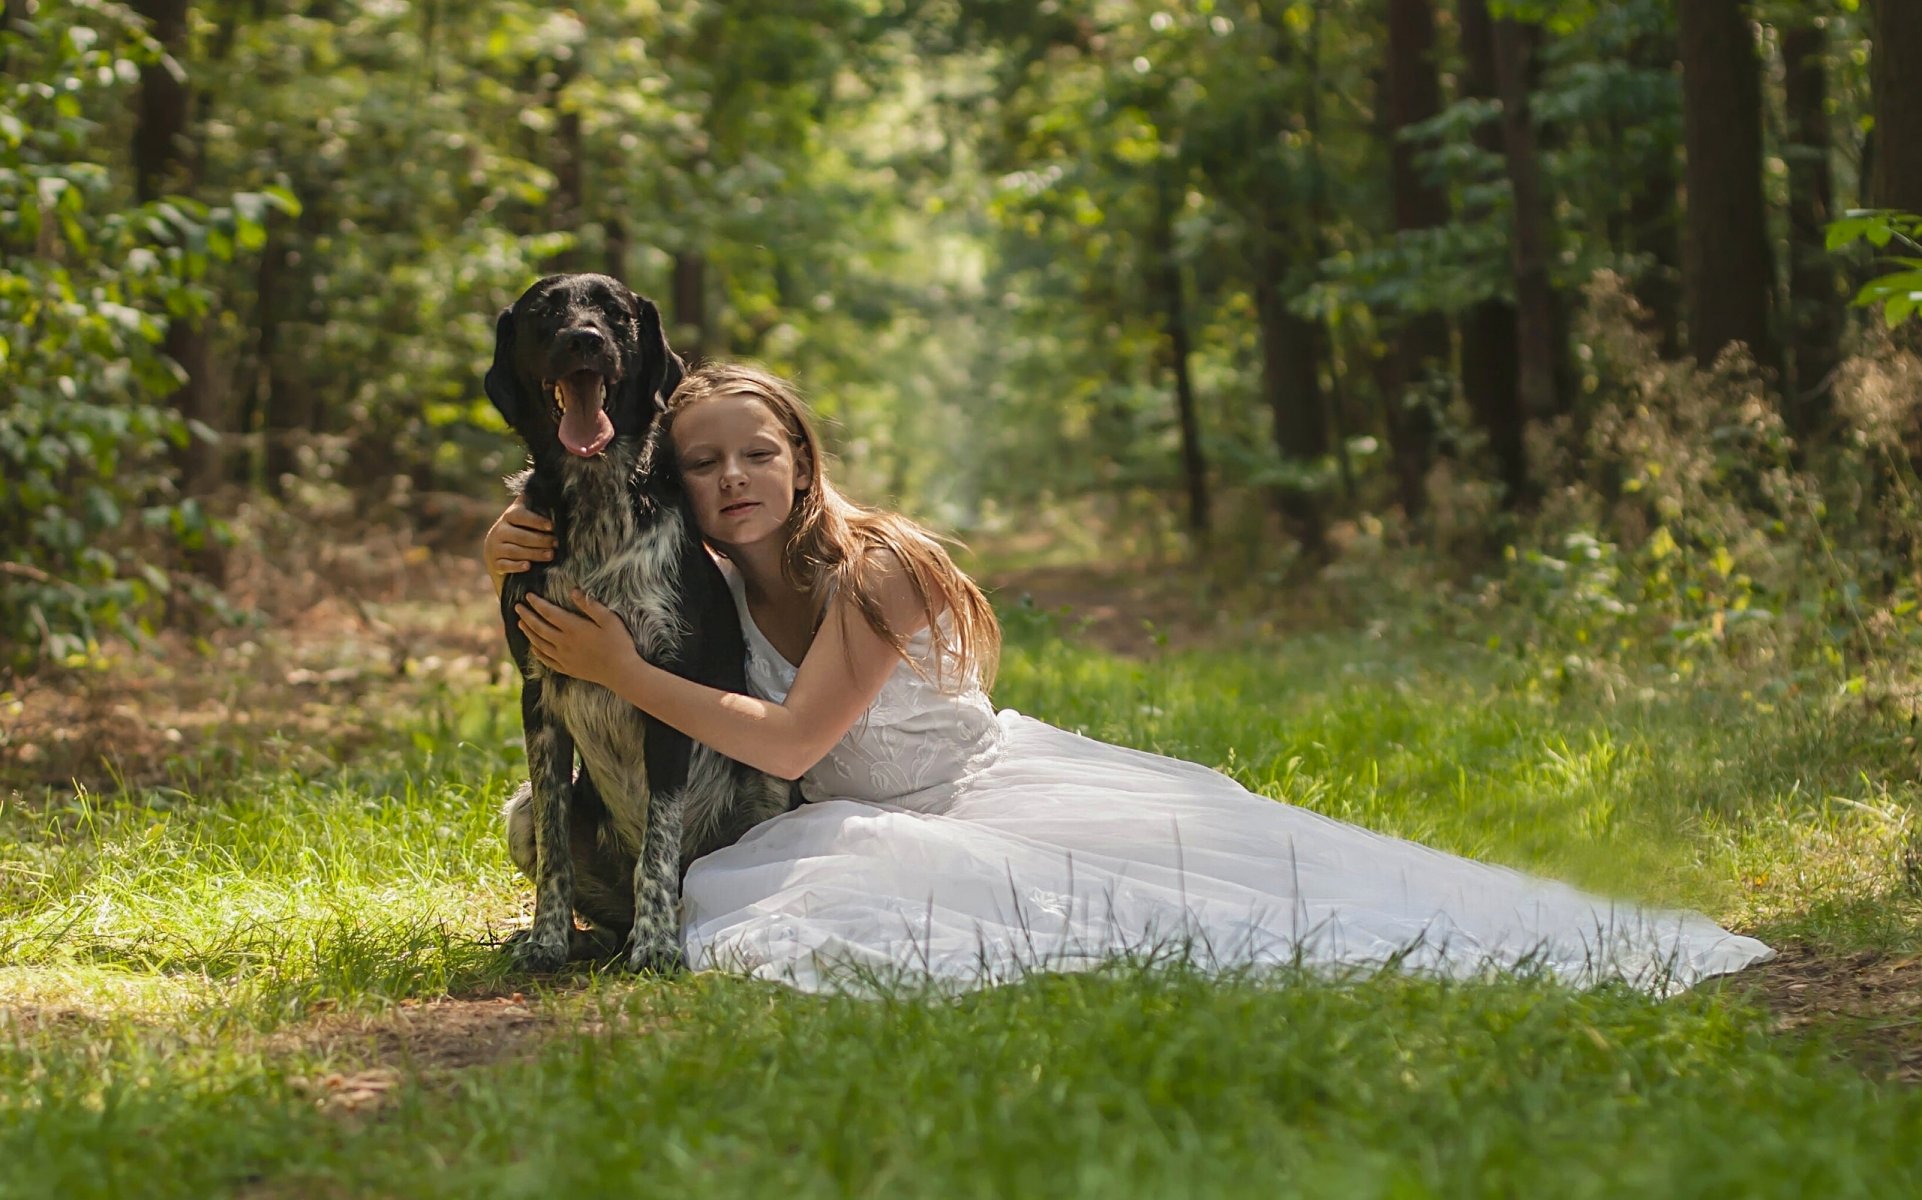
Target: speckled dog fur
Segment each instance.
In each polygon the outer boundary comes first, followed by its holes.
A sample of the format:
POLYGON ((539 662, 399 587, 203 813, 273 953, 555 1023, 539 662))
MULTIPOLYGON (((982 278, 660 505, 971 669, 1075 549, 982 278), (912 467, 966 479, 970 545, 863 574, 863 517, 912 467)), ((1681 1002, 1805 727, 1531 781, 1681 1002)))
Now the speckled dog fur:
POLYGON ((552 518, 559 551, 551 562, 506 578, 501 602, 510 648, 523 677, 522 712, 530 781, 509 801, 505 812, 510 854, 537 887, 533 926, 513 944, 518 963, 530 970, 553 971, 578 954, 607 952, 623 936, 625 962, 634 970, 668 971, 679 967, 679 881, 684 864, 786 807, 788 785, 702 747, 605 689, 548 671, 533 655, 514 618, 514 606, 530 591, 564 606, 578 586, 623 618, 643 658, 712 687, 745 691, 743 640, 728 587, 700 542, 660 430, 659 413, 683 374, 680 361, 667 347, 656 306, 605 275, 561 275, 539 280, 498 318, 495 360, 486 377, 486 392, 528 446, 530 469, 509 482, 532 509, 552 518), (597 453, 570 451, 560 439, 561 379, 595 373, 614 435, 597 453), (573 928, 576 908, 593 925, 591 936, 573 928))

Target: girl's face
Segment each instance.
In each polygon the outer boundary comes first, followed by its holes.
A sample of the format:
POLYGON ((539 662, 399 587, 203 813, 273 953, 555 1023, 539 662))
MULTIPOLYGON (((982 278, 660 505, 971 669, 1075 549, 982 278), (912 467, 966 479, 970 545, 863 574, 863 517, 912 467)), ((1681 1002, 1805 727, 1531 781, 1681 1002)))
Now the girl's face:
POLYGON ((751 395, 732 393, 706 399, 675 414, 672 431, 675 454, 701 531, 706 539, 724 548, 747 546, 783 531, 798 493, 810 486, 804 464, 775 413, 761 400, 751 395))

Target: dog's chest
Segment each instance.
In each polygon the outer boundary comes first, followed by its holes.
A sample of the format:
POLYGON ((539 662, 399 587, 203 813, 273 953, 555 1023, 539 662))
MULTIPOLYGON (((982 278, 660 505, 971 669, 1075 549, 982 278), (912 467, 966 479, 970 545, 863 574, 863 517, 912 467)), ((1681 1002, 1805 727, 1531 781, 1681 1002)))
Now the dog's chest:
MULTIPOLYGON (((561 560, 547 570, 537 589, 548 600, 572 609, 571 590, 580 588, 621 617, 642 657, 658 662, 673 656, 689 634, 679 610, 681 557, 688 532, 683 514, 673 507, 639 508, 624 488, 601 485, 593 476, 569 480, 570 515, 561 560)), ((550 674, 543 705, 569 731, 614 818, 616 831, 623 843, 638 848, 649 806, 644 723, 639 709, 605 688, 550 674)))
POLYGON ((578 488, 568 481, 574 516, 567 530, 563 558, 548 570, 538 589, 545 599, 572 608, 571 592, 577 586, 621 617, 643 657, 658 662, 673 655, 689 633, 679 610, 681 560, 688 532, 682 512, 670 506, 641 511, 623 489, 600 489, 594 480, 583 480, 578 488))

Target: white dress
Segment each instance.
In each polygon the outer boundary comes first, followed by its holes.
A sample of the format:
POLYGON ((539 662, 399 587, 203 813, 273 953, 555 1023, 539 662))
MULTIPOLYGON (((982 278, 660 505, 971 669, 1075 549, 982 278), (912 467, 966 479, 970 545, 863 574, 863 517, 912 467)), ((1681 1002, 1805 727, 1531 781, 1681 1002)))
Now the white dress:
MULTIPOLYGON (((1643 908, 1376 833, 1260 796, 1207 767, 1086 739, 1009 710, 996 714, 979 685, 945 693, 903 662, 863 718, 801 782, 805 803, 691 865, 684 888, 684 941, 691 966, 743 972, 810 990, 866 990, 895 979, 965 988, 1006 981, 1031 970, 1076 970, 1115 958, 1182 959, 1210 970, 1295 964, 1316 968, 1397 966, 1461 978, 1508 968, 1543 969, 1577 985, 1614 978, 1662 995, 1771 956, 1769 948, 1692 912, 1643 908)), ((747 636, 749 686, 764 699, 782 701, 797 674, 753 624, 738 575, 725 567, 747 636)), ((932 641, 924 629, 908 647, 925 661, 932 641)))

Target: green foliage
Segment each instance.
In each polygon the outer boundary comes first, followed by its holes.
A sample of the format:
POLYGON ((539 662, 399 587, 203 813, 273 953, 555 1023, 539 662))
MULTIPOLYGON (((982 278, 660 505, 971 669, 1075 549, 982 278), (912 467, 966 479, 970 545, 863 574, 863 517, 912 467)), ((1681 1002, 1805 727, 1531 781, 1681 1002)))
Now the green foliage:
POLYGON ((1897 689, 1922 642, 1918 582, 1912 567, 1914 528, 1922 516, 1922 490, 1906 449, 1922 427, 1913 385, 1922 365, 1891 347, 1868 345, 1836 374, 1835 404, 1842 445, 1825 451, 1797 447, 1754 364, 1733 353, 1709 369, 1663 360, 1621 280, 1604 275, 1589 292, 1579 335, 1592 374, 1581 420, 1562 423, 1543 457, 1551 498, 1513 531, 1503 567, 1483 582, 1479 604, 1508 614, 1507 645, 1543 680, 1559 688, 1590 678, 1657 688, 1694 686, 1702 672, 1742 677, 1767 665, 1753 689, 1763 704, 1803 689, 1844 691, 1897 689))
POLYGON ((174 495, 166 454, 188 435, 179 416, 163 402, 183 377, 159 349, 168 319, 203 317, 210 306, 209 271, 239 251, 258 249, 269 211, 298 211, 290 196, 279 189, 236 195, 229 206, 212 207, 178 196, 134 206, 94 150, 113 106, 124 105, 143 65, 155 62, 159 51, 119 5, 49 1, 14 34, 0 34, 11 67, 0 103, 0 364, 8 385, 0 406, 0 627, 0 669, 20 669, 33 660, 82 657, 103 632, 136 633, 172 584, 163 547, 192 550, 219 532, 197 504, 174 495))
MULTIPOLYGON (((1832 253, 1863 241, 1879 252, 1898 242, 1911 251, 1922 251, 1922 216, 1890 210, 1853 210, 1827 227, 1826 246, 1832 253)), ((1903 269, 1882 273, 1861 286, 1852 303, 1859 307, 1879 307, 1881 318, 1891 327, 1909 320, 1922 306, 1922 257, 1911 255, 1886 255, 1878 260, 1903 269)))

